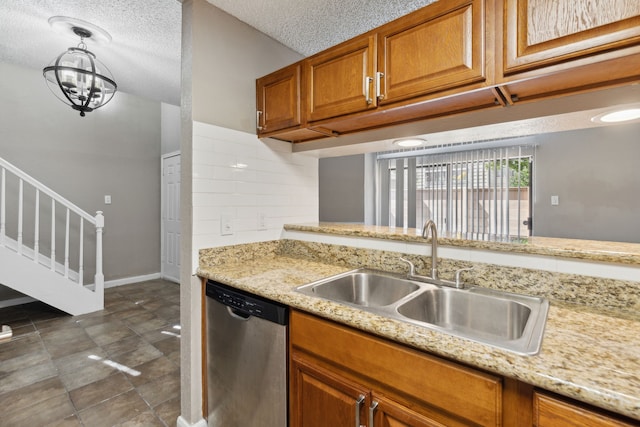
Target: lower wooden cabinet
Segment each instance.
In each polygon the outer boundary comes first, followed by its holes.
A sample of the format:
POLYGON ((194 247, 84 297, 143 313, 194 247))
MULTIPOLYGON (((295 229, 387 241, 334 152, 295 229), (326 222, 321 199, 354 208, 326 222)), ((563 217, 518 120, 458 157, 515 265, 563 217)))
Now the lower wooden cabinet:
POLYGON ((544 391, 519 381, 495 375, 435 356, 296 310, 291 310, 289 345, 290 357, 290 427, 451 427, 474 426, 535 427, 621 427, 640 426, 640 422, 544 391))
POLYGON ((430 426, 502 426, 503 383, 502 378, 435 357, 359 331, 293 310, 290 325, 290 427, 362 426, 373 427, 430 426))

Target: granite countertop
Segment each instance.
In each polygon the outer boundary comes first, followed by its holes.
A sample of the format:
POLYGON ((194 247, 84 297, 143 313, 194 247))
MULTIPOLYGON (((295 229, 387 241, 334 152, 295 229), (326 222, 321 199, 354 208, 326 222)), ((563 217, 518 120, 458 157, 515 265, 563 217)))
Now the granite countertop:
MULTIPOLYGON (((438 232, 438 244, 445 246, 470 248, 537 255, 544 255, 593 261, 640 265, 640 243, 630 243, 556 238, 530 236, 528 237, 504 239, 488 238, 484 240, 472 240, 458 234, 454 235, 438 232)), ((359 224, 318 222, 320 223, 288 224, 284 226, 284 230, 361 237, 412 242, 410 241, 423 242, 421 230, 413 228, 400 228, 384 226, 371 226, 359 224)))
POLYGON ((397 342, 492 372, 506 376, 640 420, 640 318, 636 315, 619 315, 582 306, 573 306, 552 301, 540 354, 533 356, 523 356, 399 321, 382 317, 345 305, 294 292, 295 287, 352 269, 329 261, 321 262, 280 254, 277 249, 278 241, 200 251, 199 275, 277 301, 298 309, 360 329, 397 342))

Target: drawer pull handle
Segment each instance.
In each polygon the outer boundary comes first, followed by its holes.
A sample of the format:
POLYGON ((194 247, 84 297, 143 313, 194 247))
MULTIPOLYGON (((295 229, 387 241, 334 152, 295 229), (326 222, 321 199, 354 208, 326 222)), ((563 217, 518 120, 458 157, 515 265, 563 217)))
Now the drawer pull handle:
POLYGON ((365 396, 361 394, 356 401, 355 412, 355 426, 358 427, 362 427, 360 423, 360 414, 363 402, 365 401, 365 396))
POLYGON ((375 412, 379 403, 380 402, 374 401, 371 405, 369 409, 369 427, 374 427, 374 418, 375 412))

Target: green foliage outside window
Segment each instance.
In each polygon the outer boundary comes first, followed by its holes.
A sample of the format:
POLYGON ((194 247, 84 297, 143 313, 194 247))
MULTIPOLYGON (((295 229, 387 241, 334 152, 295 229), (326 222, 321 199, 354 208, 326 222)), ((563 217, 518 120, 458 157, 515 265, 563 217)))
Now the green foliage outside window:
POLYGON ((529 187, 530 168, 531 166, 530 158, 526 157, 526 158, 503 160, 498 160, 494 162, 490 162, 486 164, 487 169, 496 169, 494 168, 504 169, 503 166, 508 161, 509 179, 509 187, 529 187))

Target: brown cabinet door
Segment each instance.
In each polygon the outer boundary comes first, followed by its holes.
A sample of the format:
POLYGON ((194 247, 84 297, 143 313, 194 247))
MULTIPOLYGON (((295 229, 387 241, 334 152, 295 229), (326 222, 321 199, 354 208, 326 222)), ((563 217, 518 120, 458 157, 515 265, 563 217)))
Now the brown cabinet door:
POLYGON ((308 115, 309 122, 361 111, 376 107, 373 83, 375 68, 375 35, 366 35, 349 41, 309 58, 305 62, 305 72, 307 77, 308 115))
POLYGON ((632 424, 624 421, 613 418, 601 413, 593 411, 585 407, 579 406, 563 400, 557 399, 544 393, 534 392, 534 427, 627 427, 640 425, 640 422, 632 424))
POLYGON ((597 1, 577 0, 503 0, 504 4, 504 74, 526 71, 616 49, 640 44, 640 0, 601 0, 597 1))
POLYGON ((264 134, 301 125, 300 104, 300 83, 301 79, 300 75, 301 69, 300 62, 258 79, 256 83, 257 109, 257 127, 259 136, 264 134))
POLYGON ((369 427, 444 427, 444 425, 414 411, 379 394, 373 393, 372 398, 373 403, 369 410, 369 427))
POLYGON ((438 2, 381 28, 378 34, 378 71, 383 74, 376 74, 380 105, 485 80, 484 46, 484 0, 455 0, 443 2, 438 2))
POLYGON ((370 397, 369 390, 311 362, 295 352, 292 356, 290 402, 291 408, 290 427, 314 427, 343 426, 348 427, 365 424, 366 409, 370 403, 370 397))

